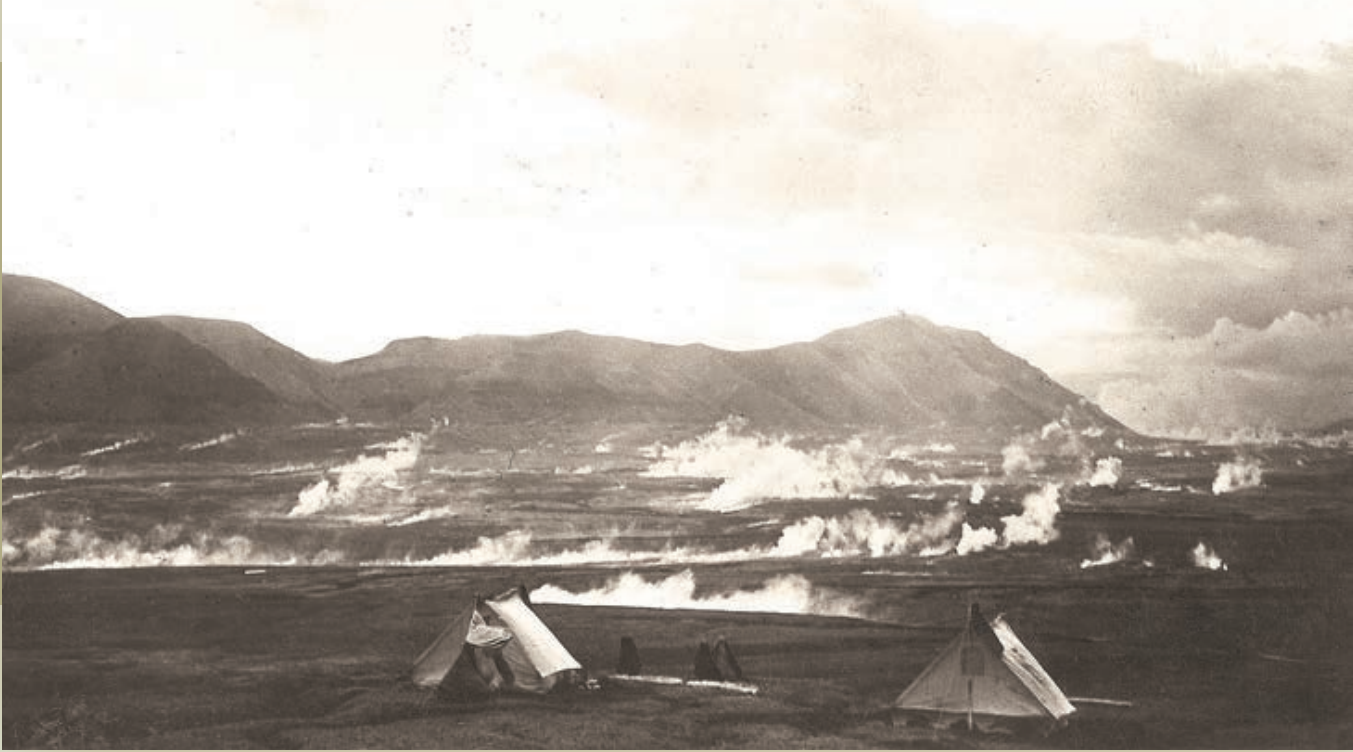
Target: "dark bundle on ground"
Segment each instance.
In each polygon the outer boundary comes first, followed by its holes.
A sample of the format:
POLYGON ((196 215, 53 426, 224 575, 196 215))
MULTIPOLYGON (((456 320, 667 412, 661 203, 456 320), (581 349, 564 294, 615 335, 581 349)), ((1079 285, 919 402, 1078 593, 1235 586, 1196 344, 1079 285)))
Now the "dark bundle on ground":
POLYGON ((731 648, 725 639, 720 638, 716 641, 713 651, 713 658, 716 669, 722 681, 728 681, 739 682, 744 680, 744 676, 739 664, 732 652, 731 648))
POLYGON ((697 680, 714 681, 721 681, 721 676, 719 670, 715 663, 709 643, 702 641, 697 649, 694 661, 694 675, 697 680))
POLYGON ((642 675, 642 665, 635 641, 629 636, 621 637, 619 660, 617 666, 617 673, 628 675, 642 675))

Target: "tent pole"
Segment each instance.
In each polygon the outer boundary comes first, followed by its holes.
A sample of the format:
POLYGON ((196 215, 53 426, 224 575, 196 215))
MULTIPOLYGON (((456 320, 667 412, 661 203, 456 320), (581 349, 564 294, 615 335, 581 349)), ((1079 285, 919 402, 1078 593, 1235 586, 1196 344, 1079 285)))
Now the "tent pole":
POLYGON ((967 721, 968 729, 971 733, 973 729, 973 680, 970 676, 968 680, 968 714, 967 721))
MULTIPOLYGON (((972 640, 972 621, 974 613, 975 601, 970 601, 968 609, 968 618, 964 635, 964 648, 965 652, 971 648, 972 640)), ((967 693, 968 705, 967 724, 969 732, 973 731, 973 679, 970 675, 967 680, 967 693)))

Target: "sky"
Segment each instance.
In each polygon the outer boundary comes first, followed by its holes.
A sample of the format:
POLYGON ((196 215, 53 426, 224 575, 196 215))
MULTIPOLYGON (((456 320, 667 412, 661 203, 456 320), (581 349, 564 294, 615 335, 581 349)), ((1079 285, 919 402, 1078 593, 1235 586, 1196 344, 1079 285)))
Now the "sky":
POLYGON ((370 354, 397 337, 540 333, 564 329, 735 349, 776 346, 905 310, 944 325, 979 330, 1141 431, 1210 435, 1247 427, 1306 428, 1353 415, 1353 3, 1333 2, 888 2, 364 2, 285 0, 14 0, 3 5, 3 269, 52 279, 130 316, 174 314, 241 320, 309 356, 337 360, 370 354))

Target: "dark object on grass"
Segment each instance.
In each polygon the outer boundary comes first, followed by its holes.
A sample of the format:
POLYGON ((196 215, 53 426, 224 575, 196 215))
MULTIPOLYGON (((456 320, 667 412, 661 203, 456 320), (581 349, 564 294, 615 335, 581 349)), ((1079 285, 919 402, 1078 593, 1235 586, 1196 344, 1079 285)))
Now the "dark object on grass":
POLYGON ((735 682, 740 682, 744 680, 743 673, 737 660, 733 654, 731 648, 725 639, 721 638, 716 641, 713 650, 713 661, 722 681, 735 682))
POLYGON ((694 661, 694 673, 695 679, 705 681, 721 681, 721 675, 715 663, 709 643, 702 641, 697 648, 694 661))
POLYGON ((621 637, 619 661, 617 667, 617 673, 632 676, 642 674, 642 665, 636 644, 630 636, 621 637))

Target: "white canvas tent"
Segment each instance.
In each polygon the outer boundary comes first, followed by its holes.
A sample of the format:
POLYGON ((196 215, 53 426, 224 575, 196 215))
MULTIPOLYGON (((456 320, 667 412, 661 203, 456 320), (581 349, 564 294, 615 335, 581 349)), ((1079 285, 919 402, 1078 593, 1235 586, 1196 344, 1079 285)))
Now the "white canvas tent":
POLYGON ((456 675, 463 685, 474 685, 482 692, 510 690, 538 693, 548 692, 567 671, 581 671, 581 666, 528 605, 521 588, 515 588, 495 597, 487 599, 478 598, 452 620, 450 624, 413 663, 412 680, 417 686, 433 688, 441 686, 449 675, 456 675))
POLYGON ((1075 708, 1020 640, 1001 616, 988 622, 974 603, 963 631, 901 694, 893 704, 896 709, 906 712, 937 715, 949 718, 966 717, 969 729, 977 722, 985 727, 995 719, 1047 720, 1055 724, 1062 724, 1075 708))

